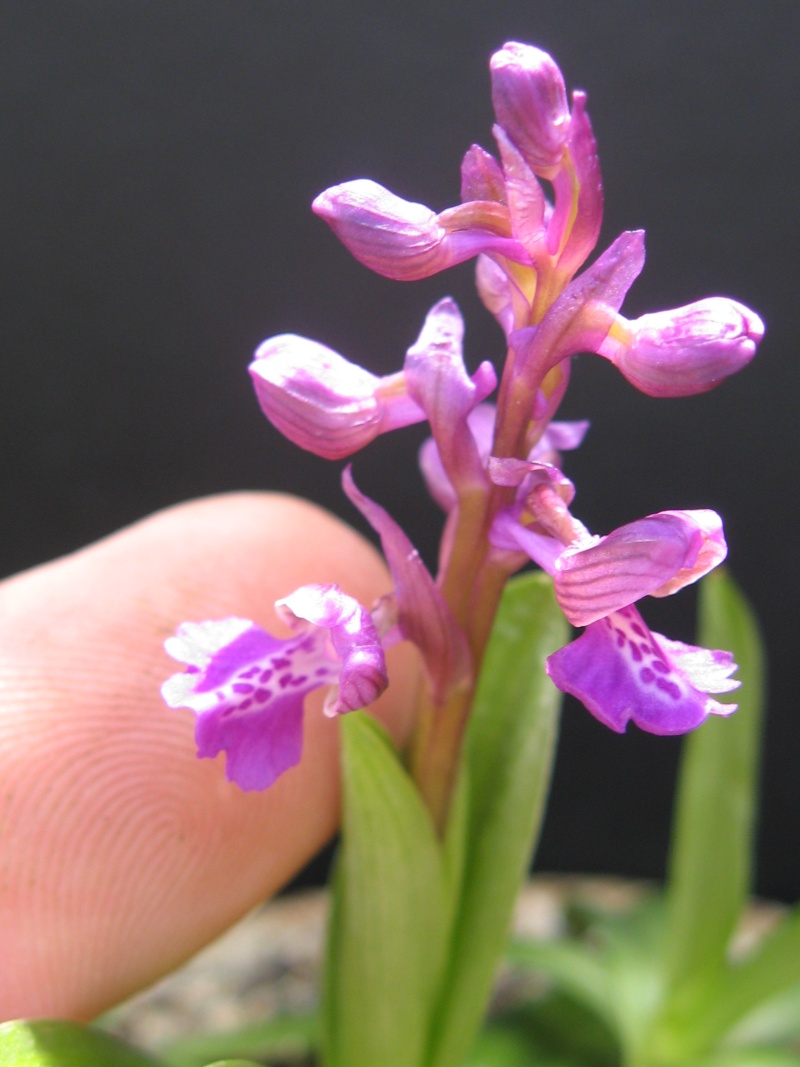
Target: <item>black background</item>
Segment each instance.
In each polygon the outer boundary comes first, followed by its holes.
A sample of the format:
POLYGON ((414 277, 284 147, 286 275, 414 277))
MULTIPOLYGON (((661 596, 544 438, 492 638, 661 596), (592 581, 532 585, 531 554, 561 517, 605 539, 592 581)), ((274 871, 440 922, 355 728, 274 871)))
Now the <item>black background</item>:
MULTIPOLYGON (((252 350, 265 336, 291 330, 317 338, 380 373, 396 370, 428 307, 446 292, 456 296, 467 319, 467 363, 502 355, 501 333, 475 297, 470 264, 424 282, 404 286, 374 276, 352 260, 308 207, 319 190, 348 178, 369 177, 438 210, 457 202, 459 158, 473 140, 491 149, 488 56, 508 38, 535 42, 555 55, 570 87, 586 88, 605 175, 606 211, 601 248, 625 228, 646 228, 648 261, 623 310, 629 317, 721 292, 753 306, 767 321, 768 333, 756 362, 713 394, 680 401, 656 401, 638 394, 602 360, 578 359, 563 414, 593 420, 588 440, 566 465, 578 488, 576 512, 597 533, 661 508, 714 507, 725 516, 732 569, 761 613, 770 648, 772 701, 767 734, 758 889, 785 899, 800 898, 800 719, 796 705, 797 556, 794 512, 798 381, 797 294, 800 3, 733 0, 663 3, 520 0, 377 3, 367 0, 7 0, 0 9, 0 263, 2 574, 34 565, 181 499, 234 488, 276 488, 307 494, 359 524, 339 490, 336 468, 285 443, 259 414, 245 370, 252 350)), ((567 708, 549 817, 538 867, 658 876, 663 872, 677 741, 631 732, 617 738, 572 704, 567 708)), ((355 459, 358 484, 391 509, 429 560, 433 560, 440 516, 421 488, 413 459, 420 428, 384 438, 355 459)), ((693 593, 645 606, 649 621, 676 638, 692 639, 693 593)))

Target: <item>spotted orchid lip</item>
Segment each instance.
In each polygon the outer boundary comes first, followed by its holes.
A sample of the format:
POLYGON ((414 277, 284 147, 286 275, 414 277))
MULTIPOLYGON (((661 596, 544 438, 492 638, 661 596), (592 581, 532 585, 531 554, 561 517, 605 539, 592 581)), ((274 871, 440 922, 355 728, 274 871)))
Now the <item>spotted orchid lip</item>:
POLYGON ((335 585, 308 585, 278 602, 277 608, 299 632, 286 640, 274 637, 249 620, 234 618, 182 625, 166 643, 167 652, 190 668, 169 678, 161 692, 169 707, 189 707, 197 717, 195 732, 198 756, 212 758, 225 751, 227 777, 245 790, 264 790, 301 759, 304 696, 321 687, 335 687, 326 708, 333 715, 371 704, 388 684, 383 650, 370 614, 335 585))
POLYGON ((580 700, 589 711, 605 725, 618 732, 623 732, 630 721, 647 732, 662 735, 681 734, 697 727, 711 714, 727 715, 736 710, 736 704, 716 702, 708 693, 730 692, 740 684, 729 677, 737 668, 729 652, 698 648, 671 641, 649 630, 636 608, 627 607, 589 625, 581 636, 548 658, 546 671, 558 687, 580 700))

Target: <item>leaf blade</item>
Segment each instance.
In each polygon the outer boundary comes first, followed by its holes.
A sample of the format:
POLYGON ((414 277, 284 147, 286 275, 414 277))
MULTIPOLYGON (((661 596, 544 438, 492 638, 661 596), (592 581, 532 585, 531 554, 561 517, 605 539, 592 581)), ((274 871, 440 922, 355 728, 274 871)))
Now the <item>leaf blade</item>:
POLYGON ((561 696, 545 675, 544 658, 567 639, 567 625, 553 595, 549 578, 540 572, 515 578, 506 588, 484 662, 466 740, 466 757, 469 790, 462 892, 454 927, 447 975, 428 1062, 433 1067, 457 1067, 464 1059, 479 1027, 497 965, 506 944, 514 902, 529 865, 534 841, 538 834, 553 761, 561 696))
POLYGON ((724 963, 732 933, 750 893, 760 738, 763 709, 763 657, 757 624, 745 600, 728 576, 718 570, 703 581, 700 599, 700 642, 707 647, 732 649, 738 664, 742 687, 736 694, 740 709, 729 718, 712 718, 686 739, 678 791, 668 887, 667 942, 667 973, 672 985, 704 981, 724 963))
POLYGON ((337 866, 325 984, 323 1044, 328 1067, 417 1067, 421 1059, 430 1013, 443 966, 447 928, 446 892, 442 853, 430 816, 383 730, 364 713, 352 713, 342 720, 344 803, 341 850, 337 866))

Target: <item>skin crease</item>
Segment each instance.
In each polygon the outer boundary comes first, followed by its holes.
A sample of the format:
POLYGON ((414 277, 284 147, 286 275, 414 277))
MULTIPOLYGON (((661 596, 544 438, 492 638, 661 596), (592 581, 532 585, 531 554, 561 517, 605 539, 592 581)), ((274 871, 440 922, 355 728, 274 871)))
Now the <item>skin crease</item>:
MULTIPOLYGON (((166 709, 158 693, 161 682, 178 668, 161 647, 179 622, 237 615, 254 619, 279 636, 289 634, 274 614, 272 602, 306 582, 335 582, 368 606, 391 586, 384 564, 373 548, 343 523, 311 504, 286 496, 253 493, 222 496, 188 503, 157 514, 75 554, 0 583, 0 961, 0 1019, 55 1016, 87 1020, 171 970, 292 877, 332 834, 338 821, 337 724, 321 714, 322 690, 306 700, 304 760, 264 793, 245 793, 225 780, 223 758, 199 761, 194 755, 192 711, 166 709)), ((391 685, 374 709, 399 743, 406 739, 417 665, 414 651, 404 643, 388 653, 391 685)))

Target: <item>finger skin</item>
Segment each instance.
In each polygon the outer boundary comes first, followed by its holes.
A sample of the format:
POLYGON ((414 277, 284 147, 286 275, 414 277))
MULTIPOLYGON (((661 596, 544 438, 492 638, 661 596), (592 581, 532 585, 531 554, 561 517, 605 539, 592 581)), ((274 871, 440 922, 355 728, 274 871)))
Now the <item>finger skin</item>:
MULTIPOLYGON (((185 709, 167 710, 158 687, 177 667, 163 652, 163 642, 180 622, 237 615, 252 618, 277 635, 288 634, 273 612, 273 602, 306 582, 336 582, 367 606, 391 587, 382 560, 358 534, 311 504, 281 495, 237 494, 193 502, 160 513, 70 557, 43 566, 0 584, 0 1018, 56 1016, 87 1020, 167 972, 288 880, 333 833, 338 819, 337 724, 321 714, 321 692, 306 701, 304 760, 264 793, 244 793, 225 780, 223 758, 198 760, 193 751, 194 714, 185 709)), ((391 686, 375 709, 398 740, 405 736, 417 662, 407 646, 398 646, 389 656, 391 686)))

